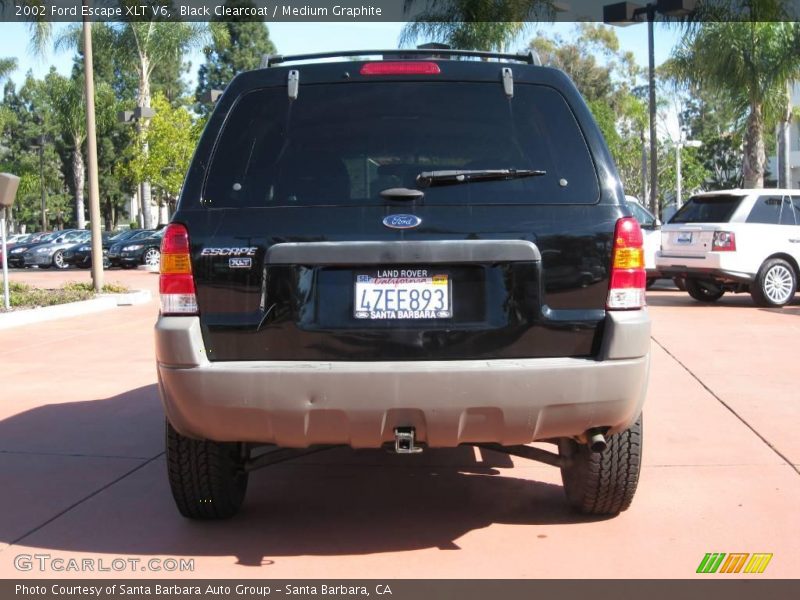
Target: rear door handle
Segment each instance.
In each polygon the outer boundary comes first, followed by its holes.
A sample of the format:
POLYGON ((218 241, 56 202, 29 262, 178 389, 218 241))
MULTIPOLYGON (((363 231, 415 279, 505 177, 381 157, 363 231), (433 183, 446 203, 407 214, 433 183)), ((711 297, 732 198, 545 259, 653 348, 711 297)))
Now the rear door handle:
POLYGON ((789 242, 792 243, 800 243, 800 239, 789 239, 789 242))

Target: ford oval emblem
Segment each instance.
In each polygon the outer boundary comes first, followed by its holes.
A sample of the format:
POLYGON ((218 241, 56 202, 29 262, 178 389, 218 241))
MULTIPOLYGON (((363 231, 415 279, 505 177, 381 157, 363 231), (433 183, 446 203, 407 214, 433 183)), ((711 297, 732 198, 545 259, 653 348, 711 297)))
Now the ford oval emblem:
POLYGON ((393 214, 384 218, 382 222, 386 227, 394 229, 407 229, 414 228, 420 225, 422 221, 422 219, 414 215, 406 214, 393 214))

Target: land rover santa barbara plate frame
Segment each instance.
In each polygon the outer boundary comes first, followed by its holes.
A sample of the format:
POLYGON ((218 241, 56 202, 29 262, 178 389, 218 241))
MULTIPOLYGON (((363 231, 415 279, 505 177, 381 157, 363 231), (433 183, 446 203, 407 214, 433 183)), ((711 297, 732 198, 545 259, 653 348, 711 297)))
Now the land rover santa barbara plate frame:
POLYGON ((358 319, 380 320, 389 319, 405 320, 420 319, 444 319, 452 317, 451 287, 449 275, 424 268, 387 268, 355 273, 354 287, 354 317, 358 319))

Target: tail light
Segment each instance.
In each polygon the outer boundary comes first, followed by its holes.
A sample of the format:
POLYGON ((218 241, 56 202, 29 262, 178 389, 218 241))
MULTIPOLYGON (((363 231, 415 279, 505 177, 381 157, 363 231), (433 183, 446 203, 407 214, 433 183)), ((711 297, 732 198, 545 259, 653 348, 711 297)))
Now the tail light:
POLYGON ((644 265, 643 236, 638 222, 633 217, 626 217, 618 220, 615 228, 610 285, 607 303, 607 309, 612 310, 637 309, 644 307, 646 303, 645 298, 646 276, 644 265))
POLYGON ((378 75, 433 75, 440 74, 440 68, 438 64, 434 62, 405 61, 401 62, 370 62, 363 65, 360 71, 361 75, 369 76, 378 75))
POLYGON ((192 274, 188 231, 184 225, 174 223, 167 226, 161 244, 160 279, 159 283, 162 315, 194 315, 198 314, 195 285, 192 274))
POLYGON ((713 235, 712 246, 712 251, 736 251, 736 246, 735 235, 733 232, 719 231, 715 231, 713 235))

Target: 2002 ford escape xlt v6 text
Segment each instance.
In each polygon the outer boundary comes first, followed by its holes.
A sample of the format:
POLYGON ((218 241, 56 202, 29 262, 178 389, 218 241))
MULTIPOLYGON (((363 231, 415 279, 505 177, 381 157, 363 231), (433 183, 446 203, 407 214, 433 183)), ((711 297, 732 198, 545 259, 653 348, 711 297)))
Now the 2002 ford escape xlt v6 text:
POLYGON ((249 471, 302 453, 336 445, 389 449, 406 454, 470 443, 560 466, 569 503, 587 514, 615 514, 627 508, 636 490, 641 458, 641 412, 647 386, 650 324, 646 306, 641 230, 627 207, 617 173, 602 136, 578 92, 563 72, 534 65, 532 57, 437 50, 435 56, 404 50, 372 53, 380 58, 274 67, 290 59, 273 56, 262 69, 237 75, 220 99, 201 138, 175 214, 163 237, 160 286, 162 310, 156 326, 158 376, 167 418, 168 476, 178 509, 187 517, 205 519, 232 516, 243 502, 249 471), (535 441, 553 442, 558 452, 527 445, 535 441))

